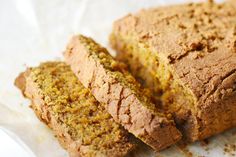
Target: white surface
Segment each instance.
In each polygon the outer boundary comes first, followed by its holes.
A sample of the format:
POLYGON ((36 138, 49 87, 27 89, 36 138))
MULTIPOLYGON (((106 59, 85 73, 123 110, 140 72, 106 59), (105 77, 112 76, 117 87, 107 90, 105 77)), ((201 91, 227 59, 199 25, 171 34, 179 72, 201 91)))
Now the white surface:
MULTIPOLYGON (((108 45, 108 36, 111 30, 112 22, 116 19, 125 15, 130 12, 134 12, 142 8, 168 4, 185 2, 188 0, 172 0, 170 1, 162 0, 93 0, 5 0, 0 0, 0 126, 12 132, 7 134, 4 132, 0 131, 0 156, 9 157, 13 156, 22 157, 26 157, 25 152, 33 153, 38 157, 64 157, 68 154, 61 148, 49 129, 39 121, 28 107, 29 102, 23 98, 21 94, 13 85, 14 80, 18 73, 25 70, 26 66, 38 65, 41 61, 60 59, 65 46, 69 39, 74 34, 81 33, 93 37, 99 42, 106 46, 108 45), (16 141, 23 141, 25 145, 20 142, 16 141)), ((206 156, 231 156, 228 154, 223 154, 224 143, 236 143, 236 136, 231 134, 232 130, 211 139, 208 147, 209 151, 204 150, 207 148, 202 148, 198 142, 188 147, 195 156, 205 155, 206 156)), ((174 146, 173 147, 160 153, 163 156, 183 156, 184 154, 178 147, 174 146)), ((140 150, 141 154, 138 156, 149 156, 144 154, 147 152, 153 155, 153 152, 140 150)))
POLYGON ((29 148, 16 136, 7 130, 3 128, 1 128, 0 133, 1 141, 3 141, 5 142, 0 144, 1 147, 0 152, 1 156, 8 157, 15 157, 17 154, 17 156, 28 157, 35 157, 35 156, 29 148))

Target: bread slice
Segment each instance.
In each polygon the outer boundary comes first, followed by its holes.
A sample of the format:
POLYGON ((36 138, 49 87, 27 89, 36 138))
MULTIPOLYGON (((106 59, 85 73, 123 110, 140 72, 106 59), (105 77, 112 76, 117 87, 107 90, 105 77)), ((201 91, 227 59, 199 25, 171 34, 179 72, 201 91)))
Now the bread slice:
POLYGON ((172 119, 160 111, 150 100, 148 92, 141 90, 140 86, 125 68, 124 64, 115 61, 105 48, 102 47, 90 38, 80 35, 74 37, 68 45, 65 55, 66 62, 71 66, 72 70, 77 76, 83 85, 87 88, 91 89, 91 92, 100 103, 106 104, 107 111, 111 114, 115 121, 124 126, 128 131, 136 136, 156 150, 161 150, 177 142, 181 138, 181 134, 176 128, 172 119))
POLYGON ((22 91, 26 97, 30 99, 32 103, 32 107, 39 119, 49 126, 53 130, 61 145, 69 152, 71 157, 108 157, 112 156, 119 157, 125 156, 128 152, 134 148, 134 144, 129 141, 128 132, 123 129, 120 125, 116 123, 108 113, 104 109, 104 105, 98 103, 89 90, 83 87, 71 70, 69 66, 62 62, 46 62, 37 67, 28 69, 27 72, 22 73, 16 80, 16 84, 22 91))
POLYGON ((236 42, 236 9, 229 3, 216 4, 212 2, 204 3, 188 4, 148 9, 143 10, 136 14, 130 15, 116 21, 111 36, 111 44, 118 52, 118 57, 120 61, 126 62, 134 75, 142 82, 144 87, 150 87, 155 94, 157 100, 162 100, 162 107, 173 114, 178 127, 181 129, 185 137, 191 141, 202 139, 236 126, 236 42))

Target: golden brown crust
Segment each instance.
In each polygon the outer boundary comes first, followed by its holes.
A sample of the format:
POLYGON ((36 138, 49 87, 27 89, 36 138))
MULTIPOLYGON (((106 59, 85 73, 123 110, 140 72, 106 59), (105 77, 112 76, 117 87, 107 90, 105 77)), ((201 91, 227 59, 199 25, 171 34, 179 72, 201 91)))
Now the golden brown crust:
POLYGON ((203 101, 208 98, 207 93, 214 93, 215 89, 210 88, 213 86, 217 86, 222 83, 222 78, 226 77, 235 71, 236 50, 235 48, 236 32, 235 21, 236 11, 230 5, 220 4, 199 3, 201 4, 193 4, 178 6, 174 6, 156 9, 144 10, 135 15, 130 15, 116 22, 114 26, 114 34, 128 36, 132 35, 133 38, 136 38, 142 42, 147 44, 156 53, 161 53, 166 61, 171 65, 175 73, 177 74, 184 84, 188 84, 195 96, 203 101))
POLYGON ((169 66, 175 80, 179 80, 181 85, 189 90, 195 100, 195 105, 193 110, 195 118, 193 125, 190 129, 193 129, 196 133, 191 137, 193 141, 199 139, 205 138, 236 125, 236 114, 235 95, 236 87, 235 83, 236 63, 236 12, 235 8, 227 3, 217 4, 211 2, 207 3, 190 4, 157 8, 142 11, 134 15, 129 15, 115 22, 112 37, 116 39, 113 44, 117 50, 122 49, 124 45, 120 38, 128 38, 129 42, 136 42, 144 44, 154 54, 158 55, 165 64, 169 66))
POLYGON ((28 69, 24 72, 20 73, 16 79, 15 80, 14 85, 21 90, 22 93, 25 97, 24 93, 26 86, 25 88, 26 83, 26 79, 25 79, 28 74, 30 73, 30 69, 28 69))
POLYGON ((165 148, 178 141, 181 137, 180 133, 175 127, 174 123, 166 118, 163 113, 155 112, 155 105, 150 102, 149 98, 146 97, 144 93, 139 94, 139 85, 126 70, 119 66, 120 63, 115 61, 108 53, 107 51, 91 39, 83 36, 75 36, 69 44, 65 53, 65 59, 84 86, 91 89, 92 93, 99 102, 107 105, 107 109, 114 119, 126 128, 130 132, 158 151, 165 148))
POLYGON ((39 119, 49 126, 53 130, 61 145, 69 152, 71 157, 86 156, 84 157, 101 156, 111 156, 121 157, 126 155, 134 146, 128 139, 128 134, 124 129, 120 128, 119 124, 115 123, 108 113, 104 112, 103 106, 99 104, 89 92, 82 85, 73 74, 68 66, 61 62, 49 62, 41 64, 39 67, 27 70, 27 73, 21 73, 19 77, 15 80, 17 85, 25 95, 28 98, 32 101, 32 107, 39 119), (67 94, 67 90, 71 90, 71 92, 67 94))

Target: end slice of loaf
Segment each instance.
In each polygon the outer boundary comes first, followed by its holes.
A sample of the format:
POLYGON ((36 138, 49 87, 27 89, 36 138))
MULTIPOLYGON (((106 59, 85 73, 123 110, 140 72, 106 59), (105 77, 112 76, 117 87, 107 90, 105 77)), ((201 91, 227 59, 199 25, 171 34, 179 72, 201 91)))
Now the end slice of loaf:
POLYGON ((32 103, 32 107, 39 119, 48 125, 52 129, 62 146, 69 152, 71 157, 76 157, 80 156, 89 157, 108 157, 112 156, 119 157, 125 156, 134 146, 128 139, 128 132, 123 129, 120 125, 116 123, 108 113, 104 109, 104 105, 100 104, 92 95, 88 89, 84 88, 72 71, 69 66, 62 62, 47 62, 42 64, 38 67, 29 69, 18 77, 15 83, 22 91, 25 96, 30 99, 32 103))
POLYGON ((149 145, 157 151, 165 148, 177 142, 181 138, 181 134, 176 128, 172 119, 167 117, 164 113, 160 112, 156 105, 152 104, 148 96, 147 92, 141 90, 140 86, 130 74, 125 69, 124 65, 114 60, 107 50, 99 45, 92 39, 81 35, 73 37, 69 44, 65 53, 65 61, 71 66, 72 70, 77 76, 83 85, 91 90, 92 93, 99 102, 105 104, 107 110, 117 122, 124 126, 128 131, 149 145))

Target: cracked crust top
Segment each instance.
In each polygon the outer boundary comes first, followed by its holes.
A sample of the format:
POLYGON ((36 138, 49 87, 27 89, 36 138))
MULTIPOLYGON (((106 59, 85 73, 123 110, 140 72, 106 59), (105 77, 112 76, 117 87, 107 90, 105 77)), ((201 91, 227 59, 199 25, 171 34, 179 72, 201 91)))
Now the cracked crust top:
POLYGON ((106 49, 99 45, 90 38, 87 38, 83 36, 75 36, 69 44, 65 53, 65 59, 84 86, 91 89, 92 93, 98 101, 107 105, 106 108, 113 118, 122 125, 129 131, 156 150, 160 150, 176 142, 181 138, 181 134, 176 128, 171 118, 167 118, 165 114, 160 112, 154 104, 152 104, 145 91, 141 91, 140 86, 131 75, 127 72, 122 64, 114 60, 109 54, 106 49))
POLYGON ((166 63, 170 65, 176 78, 181 80, 182 83, 190 89, 196 97, 199 107, 203 107, 203 106, 230 96, 235 95, 236 85, 236 9, 229 3, 216 4, 211 1, 207 3, 191 4, 150 9, 142 11, 136 14, 127 16, 115 22, 113 33, 118 36, 125 36, 144 43, 154 52, 159 54, 166 63))

